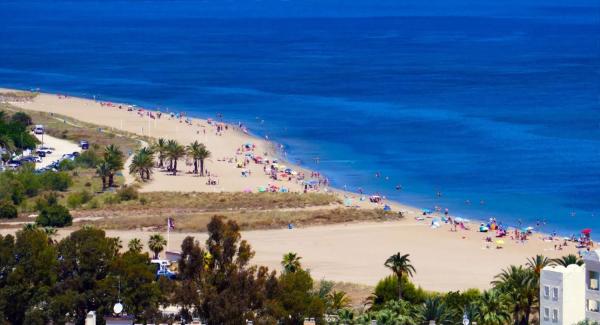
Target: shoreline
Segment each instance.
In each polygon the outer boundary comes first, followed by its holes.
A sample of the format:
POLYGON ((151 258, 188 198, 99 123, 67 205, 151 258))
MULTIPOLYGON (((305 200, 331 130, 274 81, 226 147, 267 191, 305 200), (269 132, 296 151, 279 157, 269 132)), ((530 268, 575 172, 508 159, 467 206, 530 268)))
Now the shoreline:
MULTIPOLYGON (((419 265, 420 272, 414 281, 428 290, 464 289, 473 287, 486 288, 494 275, 510 264, 524 264, 527 258, 537 254, 542 254, 552 257, 577 252, 572 243, 563 251, 554 250, 553 246, 563 240, 544 241, 545 234, 535 232, 525 244, 506 238, 501 250, 496 248, 496 238, 486 244, 486 236, 494 237, 494 233, 481 233, 477 231, 478 223, 474 218, 470 222, 471 230, 451 231, 449 225, 442 222, 437 229, 431 229, 430 224, 434 218, 441 218, 443 211, 421 221, 414 220, 423 216, 421 210, 415 207, 387 201, 394 211, 405 211, 403 220, 372 223, 356 222, 283 229, 244 231, 243 234, 255 249, 257 257, 252 263, 263 264, 278 270, 281 255, 287 251, 296 251, 303 256, 307 267, 314 271, 315 276, 337 281, 355 282, 371 285, 389 272, 382 265, 386 257, 398 251, 411 254, 419 265), (475 265, 467 272, 463 271, 464 265, 475 265)), ((143 184, 142 191, 208 192, 212 191, 239 192, 265 183, 269 179, 256 164, 249 167, 253 169, 252 177, 241 177, 237 168, 230 163, 220 161, 220 157, 229 156, 246 141, 256 142, 258 152, 269 151, 269 142, 233 128, 221 136, 200 130, 212 130, 205 120, 193 118, 192 125, 187 125, 176 119, 166 119, 152 123, 143 115, 113 106, 106 107, 95 101, 76 97, 60 98, 55 94, 40 94, 30 102, 11 103, 21 109, 54 113, 89 123, 144 136, 172 138, 185 145, 195 139, 205 143, 215 156, 207 163, 211 171, 216 171, 222 182, 217 188, 203 184, 203 179, 183 172, 174 177, 161 172, 154 173, 152 182, 143 184)), ((360 201, 359 194, 332 188, 333 193, 343 199, 345 195, 353 198, 359 208, 383 209, 383 205, 360 201)), ((154 232, 138 230, 107 230, 108 235, 118 235, 124 240, 133 237, 146 238, 154 232)), ((188 233, 200 238, 206 234, 174 231, 174 245, 188 233)), ((302 188, 297 183, 283 181, 279 183, 289 187, 291 191, 301 192, 302 188)), ((65 229, 60 231, 63 236, 74 229, 65 229)), ((19 229, 7 229, 2 232, 13 232, 19 229)), ((190 168, 181 163, 182 170, 190 168)), ((297 170, 311 171, 301 167, 297 170)))

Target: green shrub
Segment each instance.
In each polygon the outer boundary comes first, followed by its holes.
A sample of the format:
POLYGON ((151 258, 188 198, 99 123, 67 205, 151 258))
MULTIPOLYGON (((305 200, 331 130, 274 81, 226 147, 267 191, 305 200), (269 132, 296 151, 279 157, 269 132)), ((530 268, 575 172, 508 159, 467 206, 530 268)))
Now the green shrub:
POLYGON ((134 200, 138 198, 138 192, 136 188, 132 186, 127 186, 120 189, 116 192, 116 194, 120 200, 121 201, 125 201, 134 200))
POLYGON ((67 198, 67 206, 70 208, 77 208, 86 203, 92 199, 92 195, 88 190, 84 190, 82 191, 70 194, 67 198))
MULTIPOLYGON (((376 286, 374 292, 374 299, 373 304, 376 306, 382 306, 385 302, 398 299, 398 281, 396 276, 391 275, 379 281, 376 286)), ((420 304, 424 302, 429 295, 426 291, 419 287, 417 287, 406 277, 402 277, 402 295, 404 300, 414 304, 420 304)))
POLYGON ((148 203, 148 199, 145 197, 140 197, 139 201, 141 205, 146 205, 148 203))
POLYGON ((69 159, 65 159, 59 162, 58 170, 63 171, 70 171, 76 168, 76 163, 73 161, 69 159))
POLYGON ((72 225, 72 217, 69 212, 67 208, 63 206, 58 204, 53 204, 55 205, 50 205, 43 208, 40 213, 36 219, 36 223, 41 226, 46 227, 61 227, 68 226, 72 225))
POLYGON ((44 189, 48 190, 59 191, 65 191, 71 186, 73 182, 70 175, 65 172, 46 172, 42 174, 41 173, 41 177, 40 181, 44 189))
POLYGON ((96 209, 100 207, 100 203, 97 198, 92 198, 88 203, 86 207, 86 208, 91 209, 96 209))
POLYGON ((0 202, 0 219, 10 219, 17 218, 18 214, 17 208, 16 207, 11 200, 5 200, 0 202))
POLYGON ((95 149, 91 149, 89 150, 83 151, 80 155, 80 156, 75 158, 75 163, 80 166, 87 168, 94 168, 100 163, 101 159, 101 157, 95 149))
POLYGON ((121 202, 120 197, 114 194, 109 194, 105 196, 104 197, 103 199, 105 204, 112 205, 120 203, 121 202))

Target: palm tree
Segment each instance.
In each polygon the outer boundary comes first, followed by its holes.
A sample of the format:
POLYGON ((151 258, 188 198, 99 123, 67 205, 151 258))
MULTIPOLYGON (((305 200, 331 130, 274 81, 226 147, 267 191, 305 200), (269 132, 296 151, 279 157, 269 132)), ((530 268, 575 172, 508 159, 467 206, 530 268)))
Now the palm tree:
POLYGON ((129 167, 130 174, 134 174, 139 173, 142 181, 150 179, 150 175, 152 171, 152 167, 154 166, 154 160, 153 153, 150 149, 145 147, 139 150, 134 156, 129 167))
POLYGON ((138 238, 133 238, 135 239, 131 239, 128 244, 128 249, 133 252, 140 253, 143 249, 143 245, 140 239, 138 238))
POLYGON ((198 174, 198 161, 200 164, 200 176, 204 176, 204 160, 210 157, 210 153, 204 144, 197 142, 199 141, 195 141, 189 145, 187 149, 189 156, 193 159, 194 163, 194 174, 198 174))
POLYGON ((509 324, 511 319, 509 303, 507 297, 494 288, 483 293, 478 303, 475 319, 479 325, 504 325, 509 324))
POLYGON ((552 261, 546 257, 538 254, 534 257, 530 258, 528 258, 526 265, 533 271, 538 279, 539 279, 541 272, 542 269, 552 263, 552 261))
POLYGON ((336 291, 334 290, 328 294, 326 298, 328 309, 331 313, 336 313, 340 310, 344 309, 350 306, 350 299, 346 293, 342 291, 336 291))
POLYGON ((516 324, 529 324, 530 315, 539 295, 539 283, 533 270, 525 269, 521 266, 513 266, 506 269, 496 276, 492 284, 512 301, 513 309, 513 317, 516 324))
POLYGON ((168 147, 167 156, 170 160, 170 167, 173 173, 173 175, 176 175, 177 169, 177 162, 178 160, 186 155, 185 147, 179 144, 175 141, 173 140, 169 140, 168 143, 168 147))
POLYGON ((430 323, 433 321, 437 324, 450 324, 452 321, 452 315, 440 297, 436 296, 437 297, 427 298, 421 309, 421 316, 422 320, 426 323, 430 323))
POLYGON ((164 159, 166 158, 167 148, 167 141, 163 138, 159 138, 153 145, 152 150, 158 154, 159 165, 157 166, 161 168, 164 167, 164 159))
POLYGON ((399 251, 398 253, 389 257, 384 264, 387 267, 397 276, 398 280, 398 294, 399 300, 402 300, 402 278, 404 274, 412 277, 416 271, 414 267, 410 263, 409 254, 402 255, 399 251))
POLYGON ((285 272, 292 273, 296 272, 296 271, 301 269, 301 262, 300 264, 301 257, 297 255, 297 253, 290 252, 286 254, 285 254, 282 259, 281 264, 283 267, 285 272))
POLYGON ((154 258, 156 259, 158 258, 160 253, 164 248, 164 247, 167 243, 167 242, 162 235, 158 234, 155 234, 149 237, 148 246, 150 250, 154 253, 154 258))
MULTIPOLYGON (((539 283, 541 274, 541 270, 545 267, 552 264, 552 261, 546 257, 539 254, 534 257, 528 259, 526 264, 530 270, 534 272, 535 280, 535 287, 539 289, 539 283)), ((537 297, 538 303, 541 296, 538 289, 537 297)), ((540 319, 540 311, 538 307, 537 311, 538 315, 538 319, 540 319)))
POLYGON ((102 181, 102 191, 104 191, 107 187, 107 178, 109 177, 111 169, 109 164, 105 161, 103 161, 97 166, 96 171, 96 173, 101 177, 102 181))
POLYGON ((566 267, 569 265, 573 264, 578 265, 580 266, 584 264, 583 260, 575 255, 574 254, 570 254, 559 258, 552 259, 552 262, 558 265, 560 265, 566 267))
POLYGON ((114 184, 114 176, 117 171, 123 169, 124 161, 124 157, 119 147, 113 144, 110 144, 105 148, 104 153, 104 160, 110 167, 110 172, 108 176, 108 186, 113 188, 114 184))

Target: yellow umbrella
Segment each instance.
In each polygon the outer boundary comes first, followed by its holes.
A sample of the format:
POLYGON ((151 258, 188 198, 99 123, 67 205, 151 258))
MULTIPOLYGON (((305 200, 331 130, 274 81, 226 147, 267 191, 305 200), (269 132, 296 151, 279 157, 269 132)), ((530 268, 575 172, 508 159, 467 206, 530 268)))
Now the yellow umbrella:
POLYGON ((505 244, 504 243, 504 240, 498 240, 497 239, 496 244, 501 245, 505 244))

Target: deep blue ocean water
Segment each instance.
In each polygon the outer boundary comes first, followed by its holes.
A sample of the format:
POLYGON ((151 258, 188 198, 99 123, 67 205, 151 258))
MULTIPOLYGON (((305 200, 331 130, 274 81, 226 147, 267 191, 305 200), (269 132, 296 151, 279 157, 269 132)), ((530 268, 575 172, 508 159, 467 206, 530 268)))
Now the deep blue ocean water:
POLYGON ((600 3, 596 1, 501 1, 433 1, 422 4, 418 1, 303 1, 49 1, 1 1, 0 6, 0 86, 64 93, 186 111, 198 117, 212 117, 219 111, 229 122, 243 121, 255 132, 285 145, 289 159, 327 174, 336 186, 354 190, 358 187, 425 208, 441 205, 460 215, 475 218, 497 217, 509 223, 533 224, 536 220, 547 219, 545 230, 572 233, 589 226, 600 231, 600 3), (396 184, 402 184, 403 191, 395 191, 396 184), (319 156, 319 165, 311 158, 319 156))

